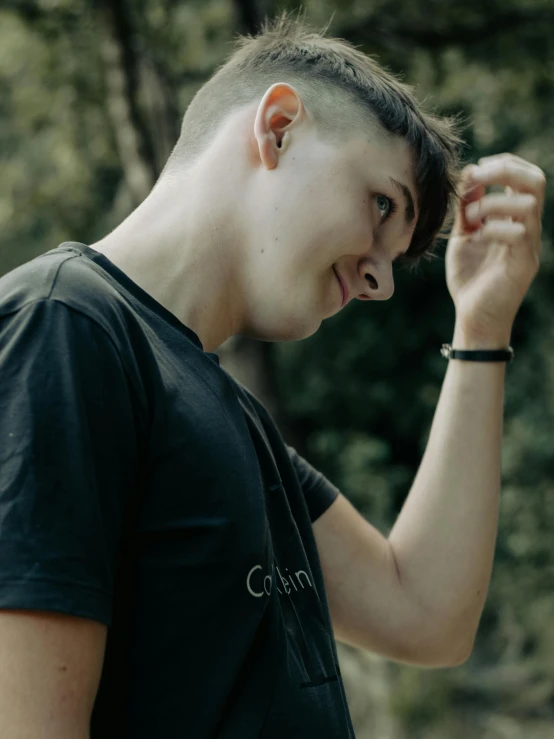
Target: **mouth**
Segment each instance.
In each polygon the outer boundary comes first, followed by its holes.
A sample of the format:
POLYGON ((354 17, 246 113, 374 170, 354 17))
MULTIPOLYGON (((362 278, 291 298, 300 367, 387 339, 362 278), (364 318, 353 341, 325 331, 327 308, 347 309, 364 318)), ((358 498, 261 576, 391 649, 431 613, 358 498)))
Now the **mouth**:
POLYGON ((348 301, 349 297, 348 292, 346 285, 342 279, 334 264, 333 269, 338 282, 341 289, 342 297, 340 308, 344 307, 348 301))

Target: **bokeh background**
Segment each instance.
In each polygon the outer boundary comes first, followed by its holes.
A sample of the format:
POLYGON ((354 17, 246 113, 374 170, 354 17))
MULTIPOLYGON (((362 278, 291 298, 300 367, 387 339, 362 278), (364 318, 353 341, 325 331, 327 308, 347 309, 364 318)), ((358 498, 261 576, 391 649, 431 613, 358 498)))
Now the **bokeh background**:
MULTIPOLYGON (((445 114, 465 114, 466 161, 509 150, 540 166, 549 178, 543 230, 543 267, 517 317, 513 338, 516 358, 507 375, 501 518, 493 579, 474 652, 468 662, 454 669, 424 670, 398 664, 340 645, 340 659, 358 739, 376 739, 545 739, 554 737, 554 205, 554 0, 349 0, 305 0, 306 17, 321 27, 332 19, 329 32, 354 42, 416 87, 417 95, 445 114)), ((298 3, 254 0, 3 0, 0 9, 0 275, 69 239, 93 244, 116 225, 148 194, 178 136, 182 115, 196 90, 225 58, 236 33, 255 32, 265 14, 298 7, 298 3)), ((442 256, 416 272, 398 271, 394 299, 385 303, 350 305, 307 341, 273 345, 236 338, 221 347, 222 362, 269 405, 289 442, 321 469, 384 534, 388 533, 410 487, 424 449, 446 365, 439 353, 441 343, 451 340, 454 312, 445 284, 442 256)))

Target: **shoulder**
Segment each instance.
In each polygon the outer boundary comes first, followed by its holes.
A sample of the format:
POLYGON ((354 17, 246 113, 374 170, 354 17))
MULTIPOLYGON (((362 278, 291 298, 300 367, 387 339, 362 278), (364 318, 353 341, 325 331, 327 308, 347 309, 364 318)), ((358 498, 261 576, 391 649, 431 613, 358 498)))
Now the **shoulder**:
POLYGON ((0 278, 0 319, 9 317, 42 303, 54 304, 59 306, 58 314, 65 312, 62 306, 94 323, 119 345, 124 341, 125 331, 118 331, 118 327, 124 328, 127 319, 132 313, 119 292, 93 261, 63 245, 42 254, 12 270, 0 278))
POLYGON ((49 298, 57 279, 58 274, 63 264, 74 256, 66 252, 52 250, 33 259, 15 268, 0 278, 0 316, 6 316, 17 311, 31 303, 49 298))

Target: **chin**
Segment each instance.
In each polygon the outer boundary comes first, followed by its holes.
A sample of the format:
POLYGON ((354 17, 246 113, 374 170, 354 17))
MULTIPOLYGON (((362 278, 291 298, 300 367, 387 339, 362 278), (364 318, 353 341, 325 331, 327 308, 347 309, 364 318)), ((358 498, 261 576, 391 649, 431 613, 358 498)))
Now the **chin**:
POLYGON ((263 323, 258 321, 243 333, 250 338, 268 342, 298 341, 312 336, 319 328, 322 322, 321 320, 315 321, 316 320, 307 321, 305 317, 299 319, 289 315, 278 320, 274 317, 272 321, 268 320, 263 323))

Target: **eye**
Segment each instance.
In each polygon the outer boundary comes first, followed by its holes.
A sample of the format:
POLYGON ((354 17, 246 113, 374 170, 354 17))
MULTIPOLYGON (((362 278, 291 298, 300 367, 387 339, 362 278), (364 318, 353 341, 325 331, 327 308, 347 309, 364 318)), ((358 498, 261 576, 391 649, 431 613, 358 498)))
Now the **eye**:
POLYGON ((377 194, 376 198, 379 208, 383 214, 382 222, 386 221, 397 209, 397 206, 395 201, 387 196, 381 194, 377 194))

